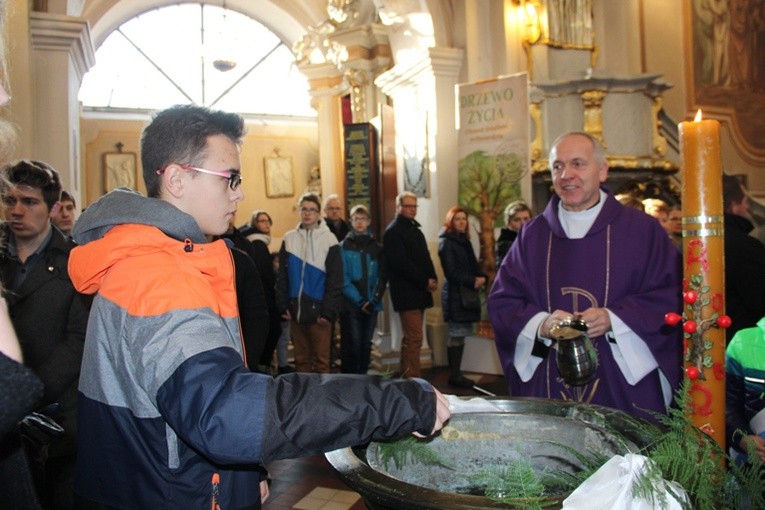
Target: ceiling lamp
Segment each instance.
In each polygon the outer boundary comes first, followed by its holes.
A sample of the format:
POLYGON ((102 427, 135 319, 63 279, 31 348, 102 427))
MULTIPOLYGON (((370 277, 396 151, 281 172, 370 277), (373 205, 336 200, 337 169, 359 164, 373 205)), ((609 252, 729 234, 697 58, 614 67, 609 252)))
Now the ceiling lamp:
POLYGON ((213 67, 217 70, 222 72, 226 72, 231 70, 236 67, 237 63, 236 61, 223 59, 217 59, 213 61, 213 67))
MULTIPOLYGON (((220 58, 213 61, 213 67, 220 72, 226 72, 231 70, 237 66, 237 61, 225 58, 220 58)), ((228 41, 225 32, 227 17, 226 1, 224 0, 222 4, 223 11, 223 15, 219 37, 219 41, 228 41)), ((224 50, 228 53, 230 53, 230 48, 224 50)))

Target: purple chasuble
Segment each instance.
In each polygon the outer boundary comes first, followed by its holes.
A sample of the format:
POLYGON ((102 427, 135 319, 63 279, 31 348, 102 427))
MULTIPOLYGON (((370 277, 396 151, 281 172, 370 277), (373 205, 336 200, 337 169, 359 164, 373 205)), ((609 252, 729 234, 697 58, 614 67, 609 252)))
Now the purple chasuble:
POLYGON ((681 310, 681 257, 658 222, 647 214, 622 206, 609 193, 600 213, 584 239, 568 239, 557 216, 560 199, 554 195, 543 214, 524 225, 499 270, 488 300, 488 311, 495 334, 497 348, 511 395, 583 401, 620 409, 634 415, 649 417, 639 409, 666 412, 658 371, 662 371, 674 391, 679 384, 681 373, 682 339, 680 328, 666 326, 663 319, 666 312, 681 310), (527 382, 522 382, 513 363, 517 338, 526 324, 539 312, 550 313, 557 309, 578 313, 591 307, 605 307, 615 314, 646 343, 659 366, 633 385, 628 383, 615 360, 607 336, 591 338, 598 352, 599 366, 595 381, 581 388, 567 386, 559 376, 552 348, 527 382))

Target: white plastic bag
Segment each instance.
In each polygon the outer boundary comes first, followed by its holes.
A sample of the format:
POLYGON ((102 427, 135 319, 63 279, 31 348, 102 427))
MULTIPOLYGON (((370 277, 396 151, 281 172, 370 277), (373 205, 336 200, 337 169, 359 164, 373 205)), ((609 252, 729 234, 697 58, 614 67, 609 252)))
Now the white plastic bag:
POLYGON ((654 486, 654 497, 652 502, 637 498, 633 495, 633 487, 640 475, 647 467, 648 457, 636 454, 628 454, 624 456, 614 456, 584 482, 567 498, 563 501, 562 510, 654 510, 662 508, 660 494, 664 494, 666 503, 665 510, 681 510, 683 505, 673 496, 673 492, 687 501, 687 496, 684 490, 676 483, 662 480, 654 486), (672 493, 668 490, 667 486, 672 487, 672 493))

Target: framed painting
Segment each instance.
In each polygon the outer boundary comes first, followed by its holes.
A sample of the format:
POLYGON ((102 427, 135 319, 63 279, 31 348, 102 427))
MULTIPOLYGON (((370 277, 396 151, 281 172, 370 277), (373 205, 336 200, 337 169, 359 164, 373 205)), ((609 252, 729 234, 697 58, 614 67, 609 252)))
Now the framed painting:
POLYGON ((731 138, 742 158, 754 164, 765 163, 765 108, 765 50, 762 43, 765 39, 765 14, 761 0, 686 0, 686 47, 691 58, 685 59, 687 81, 690 88, 688 109, 690 118, 699 107, 705 115, 727 121, 730 129, 731 138))
POLYGON ((123 187, 136 189, 137 176, 136 163, 136 154, 129 152, 114 152, 112 153, 104 153, 103 158, 104 180, 104 192, 109 192, 117 188, 123 187))
POLYGON ((264 163, 265 174, 266 196, 270 198, 289 197, 294 196, 294 171, 292 158, 279 155, 278 156, 266 157, 264 163))

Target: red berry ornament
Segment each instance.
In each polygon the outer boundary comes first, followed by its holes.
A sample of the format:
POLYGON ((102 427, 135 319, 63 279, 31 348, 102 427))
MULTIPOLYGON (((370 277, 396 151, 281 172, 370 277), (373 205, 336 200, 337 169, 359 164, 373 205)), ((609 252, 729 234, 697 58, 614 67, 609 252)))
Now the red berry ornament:
POLYGON ((673 326, 680 322, 682 320, 682 316, 676 313, 671 312, 666 314, 665 315, 664 319, 666 324, 673 326))
POLYGON ((699 375, 699 371, 697 367, 693 366, 686 368, 686 373, 690 380, 695 380, 697 379, 699 375))
POLYGON ((685 292, 684 291, 683 296, 684 300, 687 304, 691 304, 695 303, 698 297, 697 292, 692 290, 689 290, 685 292))
POLYGON ((683 325, 683 329, 686 333, 693 334, 697 329, 697 325, 695 321, 689 320, 690 321, 686 321, 683 325))
POLYGON ((726 329, 730 327, 732 323, 732 321, 730 317, 726 315, 720 315, 716 320, 717 325, 721 328, 726 329))

